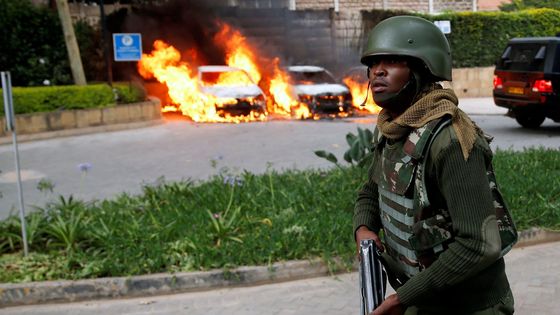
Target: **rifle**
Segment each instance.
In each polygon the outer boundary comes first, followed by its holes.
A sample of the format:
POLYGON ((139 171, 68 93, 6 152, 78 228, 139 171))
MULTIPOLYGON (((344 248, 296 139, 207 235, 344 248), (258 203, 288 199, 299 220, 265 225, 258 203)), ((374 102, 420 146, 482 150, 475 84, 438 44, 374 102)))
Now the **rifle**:
POLYGON ((370 239, 360 241, 360 262, 359 271, 361 303, 361 315, 368 315, 383 302, 386 289, 386 281, 387 277, 382 265, 380 253, 371 239, 370 239))

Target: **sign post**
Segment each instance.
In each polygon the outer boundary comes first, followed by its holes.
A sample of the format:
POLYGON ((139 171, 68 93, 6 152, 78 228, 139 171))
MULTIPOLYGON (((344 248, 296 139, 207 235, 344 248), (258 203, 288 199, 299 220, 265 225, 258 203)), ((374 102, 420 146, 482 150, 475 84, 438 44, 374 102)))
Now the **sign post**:
POLYGON ((437 20, 439 21, 434 21, 434 24, 445 34, 450 34, 451 32, 451 25, 450 20, 437 20))
POLYGON ((113 36, 114 60, 118 62, 119 61, 138 61, 141 59, 142 55, 141 34, 137 33, 114 33, 113 36))
POLYGON ((20 170, 17 138, 14 121, 15 119, 14 114, 12 92, 11 77, 9 72, 0 72, 3 94, 4 108, 6 120, 6 129, 12 133, 13 145, 17 178, 18 196, 18 201, 20 213, 21 228, 24 251, 24 255, 27 256, 28 252, 26 226, 24 205, 23 198, 20 170))

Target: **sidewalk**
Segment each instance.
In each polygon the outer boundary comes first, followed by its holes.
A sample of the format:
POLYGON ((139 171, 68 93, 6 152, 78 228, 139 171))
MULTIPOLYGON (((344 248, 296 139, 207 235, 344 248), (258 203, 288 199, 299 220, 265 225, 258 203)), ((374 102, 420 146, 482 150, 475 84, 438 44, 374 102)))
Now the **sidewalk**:
MULTIPOLYGON (((128 299, 102 300, 74 303, 28 306, 0 309, 0 314, 22 315, 31 314, 59 314, 63 315, 76 314, 90 315, 107 314, 178 314, 201 315, 225 314, 234 315, 259 315, 263 314, 292 315, 322 314, 327 315, 355 315, 359 313, 358 279, 357 272, 302 280, 248 287, 227 288, 208 291, 128 299)), ((548 315, 558 314, 557 302, 560 297, 560 242, 555 242, 514 249, 506 256, 506 269, 515 298, 516 315, 527 315, 531 314, 548 315)))
POLYGON ((471 115, 504 115, 509 111, 505 108, 495 105, 492 97, 485 97, 483 98, 465 98, 459 99, 459 108, 471 115))

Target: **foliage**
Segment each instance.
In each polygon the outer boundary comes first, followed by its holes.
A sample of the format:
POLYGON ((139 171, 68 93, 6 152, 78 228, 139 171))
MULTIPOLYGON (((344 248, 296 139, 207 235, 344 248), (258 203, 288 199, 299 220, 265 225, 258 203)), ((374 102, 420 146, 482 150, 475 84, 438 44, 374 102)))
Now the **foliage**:
POLYGON ((501 11, 511 12, 512 11, 517 11, 536 8, 547 8, 556 9, 560 10, 560 3, 556 0, 512 0, 509 2, 503 2, 499 7, 501 11))
MULTIPOLYGON (((89 278, 93 277, 133 275, 165 271, 188 271, 248 265, 264 265, 280 260, 340 256, 352 260, 354 256, 351 232, 353 201, 357 188, 364 179, 361 171, 355 168, 328 171, 288 171, 280 174, 273 171, 263 175, 244 173, 238 176, 239 180, 232 182, 225 175, 218 175, 206 182, 196 183, 190 181, 164 182, 144 186, 142 195, 136 196, 122 195, 113 200, 105 200, 87 204, 69 199, 61 199, 38 212, 43 219, 38 240, 31 247, 32 254, 25 262, 15 263, 14 253, 21 249, 20 239, 13 238, 14 246, 1 247, 3 254, 0 258, 0 282, 26 281, 28 273, 33 274, 33 280, 89 278), (34 257, 38 259, 36 265, 42 268, 60 268, 63 263, 64 273, 55 270, 31 271, 34 257)), ((1 231, 9 230, 17 234, 16 219, 12 217, 1 223, 1 231)), ((0 233, 0 244, 5 244, 6 236, 0 233)))
POLYGON ((113 84, 113 88, 114 88, 118 103, 129 103, 141 101, 146 99, 147 95, 145 90, 141 84, 135 83, 131 83, 133 82, 127 83, 122 82, 113 84))
POLYGON ((499 12, 479 12, 475 13, 469 12, 450 13, 428 17, 431 21, 440 20, 451 20, 452 33, 447 36, 452 49, 453 59, 453 67, 489 66, 494 64, 497 59, 502 53, 508 40, 515 37, 526 37, 553 36, 560 31, 560 11, 548 9, 536 9, 509 13, 499 12))
MULTIPOLYGON (((11 72, 13 86, 35 86, 44 85, 46 79, 49 85, 71 84, 72 80, 62 28, 56 12, 45 7, 32 4, 30 0, 0 0, 0 29, 5 30, 0 38, 0 70, 11 72)), ((78 43, 81 49, 82 57, 88 78, 92 78, 92 66, 96 61, 93 55, 94 49, 95 31, 85 23, 77 23, 76 28, 76 35, 78 43)))
POLYGON ((14 108, 15 114, 55 111, 65 109, 81 109, 107 106, 115 103, 114 99, 114 95, 111 89, 108 85, 98 84, 97 85, 81 86, 62 86, 40 87, 30 87, 26 88, 20 87, 16 87, 12 89, 14 108))
MULTIPOLYGON (((142 194, 135 196, 123 194, 114 199, 85 203, 69 198, 63 198, 29 214, 27 226, 31 252, 30 257, 22 258, 19 219, 14 216, 0 223, 0 282, 16 282, 40 280, 71 279, 134 275, 161 272, 195 271, 246 265, 263 265, 282 260, 321 257, 340 257, 350 264, 355 257, 351 227, 353 206, 357 190, 365 180, 366 172, 353 164, 349 167, 339 167, 328 170, 285 171, 281 174, 271 170, 261 176, 246 172, 232 177, 224 172, 204 182, 181 181, 173 182, 158 181, 154 184, 144 186, 142 194)), ((520 231, 535 226, 560 230, 560 151, 547 149, 528 149, 522 152, 497 150, 494 161, 498 182, 520 231)))
MULTIPOLYGON (((551 9, 534 9, 514 12, 451 12, 435 15, 415 14, 431 21, 442 20, 449 20, 451 24, 451 33, 447 35, 451 48, 454 68, 492 66, 502 53, 508 40, 515 37, 555 36, 560 30, 560 11, 551 9)), ((395 15, 412 14, 398 11, 388 11, 381 14, 375 10, 370 12, 363 12, 364 26, 364 35, 381 20, 395 15)))
MULTIPOLYGON (((120 103, 126 103, 142 101, 145 99, 145 92, 141 86, 124 83, 119 83, 114 86, 114 91, 110 86, 103 84, 97 84, 85 86, 76 86, 72 85, 68 86, 30 87, 15 87, 12 89, 14 108, 15 114, 19 114, 54 111, 59 110, 84 109, 110 106, 116 103, 115 98, 120 103)), ((3 99, 0 99, 0 113, 4 114, 3 99)))
POLYGON ((505 196, 509 206, 514 210, 514 218, 521 229, 537 226, 560 229, 560 151, 551 149, 540 148, 536 149, 528 149, 519 155, 511 151, 497 151, 494 159, 495 171, 498 183, 501 184, 500 189, 505 196))
MULTIPOLYGON (((373 132, 368 129, 363 129, 358 127, 357 135, 350 132, 346 136, 346 140, 350 148, 345 152, 343 157, 345 161, 351 164, 356 163, 360 168, 366 167, 371 164, 373 156, 373 149, 372 144, 374 136, 373 132)), ((338 160, 334 154, 321 150, 313 152, 318 156, 327 160, 339 166, 338 160)))

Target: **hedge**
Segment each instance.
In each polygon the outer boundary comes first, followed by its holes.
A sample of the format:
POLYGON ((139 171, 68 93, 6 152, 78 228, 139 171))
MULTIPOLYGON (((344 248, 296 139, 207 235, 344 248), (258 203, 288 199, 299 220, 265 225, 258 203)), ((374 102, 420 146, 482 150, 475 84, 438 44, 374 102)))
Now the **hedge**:
MULTIPOLYGON (((12 89, 14 108, 15 114, 20 114, 61 110, 96 108, 114 105, 117 103, 128 103, 142 101, 145 99, 145 93, 142 87, 136 84, 118 83, 113 86, 113 90, 109 85, 103 84, 95 84, 84 86, 60 86, 38 87, 15 87, 12 89)), ((0 99, 0 113, 4 114, 3 99, 0 99)))
POLYGON ((397 15, 412 14, 434 21, 439 20, 449 20, 451 24, 451 33, 447 35, 451 46, 454 68, 471 67, 483 67, 493 65, 504 49, 508 40, 515 37, 555 36, 560 30, 560 10, 548 9, 532 9, 523 11, 509 12, 451 12, 435 15, 416 14, 402 11, 382 11, 376 10, 362 12, 364 33, 364 41, 367 37, 367 34, 377 23, 386 18, 397 15))
POLYGON ((451 45, 454 62, 453 67, 492 66, 502 53, 509 39, 516 37, 527 37, 554 36, 560 32, 560 11, 551 9, 533 9, 524 11, 510 12, 482 12, 476 13, 470 12, 448 13, 430 17, 430 20, 451 20, 452 33, 447 36, 451 45))

